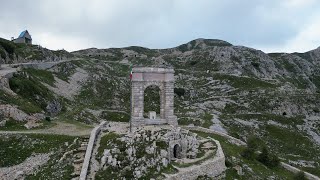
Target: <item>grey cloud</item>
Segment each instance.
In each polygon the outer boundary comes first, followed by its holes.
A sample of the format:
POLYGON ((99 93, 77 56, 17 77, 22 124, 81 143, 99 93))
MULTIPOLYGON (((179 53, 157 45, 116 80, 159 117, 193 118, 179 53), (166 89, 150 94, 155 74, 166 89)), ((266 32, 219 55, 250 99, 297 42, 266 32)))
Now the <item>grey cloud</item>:
POLYGON ((53 35, 65 37, 84 37, 91 40, 99 47, 120 47, 132 45, 146 46, 152 48, 163 48, 172 47, 196 38, 216 38, 225 40, 234 44, 252 46, 256 48, 267 46, 278 46, 283 44, 296 35, 304 28, 298 25, 303 25, 306 18, 313 12, 320 9, 317 3, 315 6, 298 9, 283 9, 278 0, 263 1, 261 0, 245 0, 241 1, 235 0, 217 1, 219 0, 199 0, 195 1, 187 0, 165 0, 161 1, 139 0, 132 1, 118 0, 101 1, 95 0, 91 1, 87 0, 52 1, 36 0, 28 2, 18 0, 2 1, 0 8, 0 33, 8 35, 17 36, 16 33, 27 28, 35 36, 34 32, 48 32, 53 35))

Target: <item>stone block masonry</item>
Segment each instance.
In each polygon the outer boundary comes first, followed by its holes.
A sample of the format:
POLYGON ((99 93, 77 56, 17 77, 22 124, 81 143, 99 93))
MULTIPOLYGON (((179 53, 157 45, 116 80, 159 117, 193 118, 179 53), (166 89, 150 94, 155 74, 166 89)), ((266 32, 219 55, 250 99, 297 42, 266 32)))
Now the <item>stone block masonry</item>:
POLYGON ((152 124, 168 124, 172 125, 177 126, 177 118, 174 114, 174 69, 154 68, 142 67, 144 68, 133 68, 132 72, 131 107, 131 119, 130 123, 132 128, 138 127, 143 125, 152 124), (144 92, 147 87, 153 85, 158 86, 160 90, 160 118, 153 123, 151 119, 147 120, 143 117, 144 109, 144 92))
POLYGON ((91 158, 93 149, 96 139, 97 136, 100 132, 102 127, 104 127, 106 123, 106 121, 104 121, 100 123, 99 126, 95 127, 91 132, 85 156, 79 180, 86 180, 87 173, 91 158))
POLYGON ((208 133, 216 134, 220 136, 224 137, 228 139, 234 144, 240 145, 242 146, 246 146, 246 143, 242 141, 239 139, 233 137, 227 134, 220 132, 214 130, 201 127, 197 126, 182 126, 184 129, 198 131, 208 133))

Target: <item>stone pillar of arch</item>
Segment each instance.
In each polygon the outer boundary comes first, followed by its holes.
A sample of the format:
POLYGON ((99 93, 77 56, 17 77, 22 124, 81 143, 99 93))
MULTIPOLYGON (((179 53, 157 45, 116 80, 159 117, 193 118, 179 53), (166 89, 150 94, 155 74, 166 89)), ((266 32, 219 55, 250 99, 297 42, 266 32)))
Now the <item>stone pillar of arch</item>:
POLYGON ((164 112, 165 118, 168 124, 175 125, 177 125, 177 118, 174 114, 174 83, 173 81, 169 81, 164 83, 164 112))
POLYGON ((138 127, 143 125, 158 124, 168 124, 176 126, 177 124, 177 118, 174 114, 174 69, 156 68, 152 68, 144 67, 142 68, 133 68, 132 74, 131 105, 131 118, 130 122, 132 128, 138 127), (148 119, 143 117, 144 109, 144 92, 146 88, 151 85, 155 85, 159 87, 160 91, 160 115, 159 119, 153 120, 148 119))

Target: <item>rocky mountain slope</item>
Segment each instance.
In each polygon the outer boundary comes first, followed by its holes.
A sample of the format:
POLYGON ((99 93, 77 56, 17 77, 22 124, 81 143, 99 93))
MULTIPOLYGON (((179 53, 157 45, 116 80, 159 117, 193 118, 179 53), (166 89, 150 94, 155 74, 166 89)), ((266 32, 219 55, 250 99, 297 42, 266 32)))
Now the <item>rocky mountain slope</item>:
POLYGON ((7 64, 27 62, 34 61, 57 61, 68 58, 71 58, 73 55, 68 52, 64 50, 62 50, 52 51, 37 45, 17 44, 2 38, 0 38, 0 64, 7 64))
MULTIPOLYGON (((129 69, 130 65, 137 66, 173 67, 175 71, 175 111, 180 125, 193 125, 206 127, 221 131, 246 141, 248 137, 254 135, 263 142, 284 161, 315 174, 320 175, 320 111, 319 107, 320 69, 320 48, 303 53, 273 53, 267 54, 261 51, 246 47, 236 46, 221 40, 197 39, 174 48, 164 49, 151 49, 134 46, 123 48, 97 49, 93 48, 64 54, 63 58, 69 60, 46 70, 22 69, 9 81, 9 87, 13 91, 13 95, 1 90, 0 103, 4 105, 13 105, 28 114, 40 113, 58 120, 74 120, 91 124, 102 120, 129 121, 130 105, 130 88, 129 69)), ((7 63, 28 61, 28 56, 19 55, 18 50, 20 45, 16 45, 15 54, 10 56, 7 49, 1 60, 7 63)), ((152 96, 145 105, 154 107, 154 99, 158 99, 157 93, 151 92, 157 89, 152 89, 147 95, 152 96)), ((46 55, 43 49, 43 60, 47 61, 56 56, 55 52, 49 51, 46 55)))

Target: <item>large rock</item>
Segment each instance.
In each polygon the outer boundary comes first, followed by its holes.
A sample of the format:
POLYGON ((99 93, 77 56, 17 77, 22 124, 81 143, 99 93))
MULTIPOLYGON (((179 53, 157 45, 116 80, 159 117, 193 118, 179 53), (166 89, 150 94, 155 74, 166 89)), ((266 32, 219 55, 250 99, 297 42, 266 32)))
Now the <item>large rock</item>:
POLYGON ((42 120, 46 117, 41 113, 38 113, 30 115, 29 115, 21 110, 18 109, 17 106, 15 106, 6 104, 4 105, 0 105, 0 112, 4 117, 5 118, 11 118, 17 121, 37 121, 42 120))
POLYGON ((60 102, 56 100, 52 100, 54 101, 49 102, 46 108, 46 111, 52 115, 52 116, 56 115, 62 110, 62 106, 60 102))

